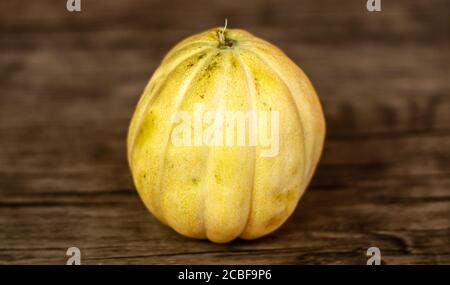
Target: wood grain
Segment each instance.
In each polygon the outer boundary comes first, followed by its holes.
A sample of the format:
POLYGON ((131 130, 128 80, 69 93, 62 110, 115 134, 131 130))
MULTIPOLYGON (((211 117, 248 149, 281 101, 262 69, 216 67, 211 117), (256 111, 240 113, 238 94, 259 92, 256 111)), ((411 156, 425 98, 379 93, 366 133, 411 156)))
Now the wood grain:
POLYGON ((65 264, 67 247, 76 246, 81 249, 83 264, 164 264, 168 263, 245 264, 365 264, 367 247, 380 247, 384 264, 450 264, 450 83, 448 79, 450 72, 448 1, 383 1, 383 12, 367 13, 364 1, 287 1, 145 1, 141 0, 82 1, 82 13, 67 13, 64 1, 20 1, 0 2, 0 264, 65 264), (148 79, 167 50, 184 37, 222 23, 226 16, 231 27, 242 27, 278 45, 303 68, 313 81, 323 103, 328 125, 327 139, 322 159, 310 188, 294 214, 280 230, 265 238, 250 242, 240 240, 224 245, 184 238, 158 223, 145 209, 134 189, 126 161, 125 142, 127 127, 137 100, 148 79))

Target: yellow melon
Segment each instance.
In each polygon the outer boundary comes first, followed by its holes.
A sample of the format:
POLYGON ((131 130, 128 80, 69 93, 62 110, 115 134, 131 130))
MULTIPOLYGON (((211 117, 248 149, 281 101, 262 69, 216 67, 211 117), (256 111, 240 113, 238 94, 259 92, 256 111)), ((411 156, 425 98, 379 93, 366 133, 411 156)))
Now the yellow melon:
POLYGON ((228 242, 236 238, 253 239, 269 234, 281 226, 292 213, 313 175, 322 151, 325 133, 325 122, 321 106, 312 84, 300 68, 275 46, 243 30, 216 28, 187 38, 178 44, 167 54, 147 85, 137 105, 128 132, 128 159, 134 182, 140 196, 147 208, 159 220, 181 234, 193 238, 207 239, 219 243, 228 242))

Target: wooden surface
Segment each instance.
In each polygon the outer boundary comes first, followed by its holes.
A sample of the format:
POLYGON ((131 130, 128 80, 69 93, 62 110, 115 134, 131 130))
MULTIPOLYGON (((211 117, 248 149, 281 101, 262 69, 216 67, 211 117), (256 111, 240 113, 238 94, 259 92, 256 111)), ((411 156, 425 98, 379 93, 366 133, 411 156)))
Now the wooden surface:
POLYGON ((364 0, 340 1, 206 1, 82 0, 82 13, 70 13, 65 10, 65 1, 7 1, 0 1, 0 264, 65 264, 67 247, 80 247, 82 264, 225 263, 324 264, 366 264, 366 249, 372 246, 380 247, 384 264, 427 264, 450 263, 450 70, 448 1, 382 1, 383 12, 367 13, 364 0), (127 127, 136 102, 148 79, 167 50, 184 37, 223 23, 226 16, 230 27, 241 27, 276 44, 304 69, 314 83, 323 103, 328 125, 328 133, 324 153, 313 182, 294 214, 282 228, 266 238, 249 242, 240 240, 224 245, 184 238, 158 223, 145 209, 134 189, 127 166, 125 143, 127 127))

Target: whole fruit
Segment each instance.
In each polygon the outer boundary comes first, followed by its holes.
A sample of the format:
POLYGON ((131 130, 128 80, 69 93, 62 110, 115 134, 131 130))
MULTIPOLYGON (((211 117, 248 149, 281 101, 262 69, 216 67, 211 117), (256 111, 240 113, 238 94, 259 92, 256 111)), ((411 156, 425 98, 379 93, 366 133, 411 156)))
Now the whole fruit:
POLYGON ((269 234, 281 226, 292 213, 311 179, 322 152, 325 133, 325 122, 321 106, 312 84, 300 68, 275 46, 243 30, 215 28, 188 38, 176 45, 165 57, 151 78, 138 103, 129 128, 128 137, 128 159, 135 185, 145 205, 155 217, 181 234, 189 237, 207 239, 219 243, 228 242, 236 238, 253 239, 269 234))

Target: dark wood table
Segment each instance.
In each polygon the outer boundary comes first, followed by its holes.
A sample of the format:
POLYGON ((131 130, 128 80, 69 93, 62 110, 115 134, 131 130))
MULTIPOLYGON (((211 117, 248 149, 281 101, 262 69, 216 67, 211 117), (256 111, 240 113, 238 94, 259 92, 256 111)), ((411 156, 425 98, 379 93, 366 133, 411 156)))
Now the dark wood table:
POLYGON ((16 1, 0 1, 0 264, 65 264, 67 247, 80 247, 82 264, 224 263, 325 264, 366 264, 366 250, 372 246, 380 247, 383 264, 427 264, 450 263, 450 104, 449 1, 382 1, 382 12, 368 13, 365 0, 339 1, 207 1, 82 0, 82 13, 68 13, 64 1, 16 1), (313 182, 293 215, 283 227, 271 235, 256 241, 237 241, 223 245, 188 239, 159 224, 145 209, 134 188, 127 165, 125 139, 130 118, 141 91, 163 56, 173 45, 185 37, 211 27, 222 25, 226 16, 230 28, 243 28, 278 45, 307 72, 319 93, 327 119, 328 131, 324 153, 313 182))

